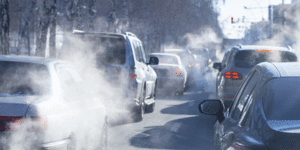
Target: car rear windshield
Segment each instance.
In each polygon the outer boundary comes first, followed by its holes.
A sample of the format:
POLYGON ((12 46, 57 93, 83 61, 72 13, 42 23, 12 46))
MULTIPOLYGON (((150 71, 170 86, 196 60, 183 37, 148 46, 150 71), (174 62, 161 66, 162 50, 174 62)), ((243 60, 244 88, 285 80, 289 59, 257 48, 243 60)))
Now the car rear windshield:
POLYGON ((48 69, 45 65, 39 64, 30 63, 16 62, 4 61, 0 61, 0 96, 11 95, 45 95, 50 93, 50 87, 51 83, 50 76, 48 69))
POLYGON ((268 81, 263 90, 263 96, 262 96, 264 111, 266 116, 268 120, 300 120, 300 110, 299 112, 300 104, 300 78, 298 77, 290 77, 288 78, 278 78, 268 81))
POLYGON ((294 53, 290 52, 282 51, 271 51, 273 50, 263 51, 245 50, 241 51, 239 51, 234 57, 234 63, 236 67, 243 68, 251 68, 258 64, 262 62, 295 62, 297 61, 297 57, 294 53))
POLYGON ((178 65, 178 61, 176 57, 172 56, 162 55, 158 55, 156 56, 159 60, 159 64, 169 64, 178 65))
POLYGON ((194 62, 194 58, 193 55, 192 55, 185 51, 167 51, 167 53, 174 54, 178 55, 180 58, 184 66, 189 66, 190 64, 194 62))
POLYGON ((96 56, 96 61, 98 65, 116 65, 125 64, 126 62, 126 58, 125 39, 122 37, 118 36, 110 35, 90 34, 81 34, 74 36, 77 38, 71 38, 68 40, 73 40, 68 43, 74 43, 74 40, 76 40, 80 39, 85 44, 83 45, 75 44, 77 49, 85 50, 88 53, 93 52, 96 56))

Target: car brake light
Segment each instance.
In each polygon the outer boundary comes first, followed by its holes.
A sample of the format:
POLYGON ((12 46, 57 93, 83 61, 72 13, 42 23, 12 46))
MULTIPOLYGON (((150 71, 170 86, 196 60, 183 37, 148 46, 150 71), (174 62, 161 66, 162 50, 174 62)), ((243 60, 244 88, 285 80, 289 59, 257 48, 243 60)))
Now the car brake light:
POLYGON ((231 145, 228 149, 227 147, 227 150, 253 150, 249 148, 246 148, 246 147, 236 144, 232 146, 231 145))
POLYGON ((175 73, 178 75, 176 76, 181 76, 181 70, 177 69, 176 71, 175 69, 175 73))
POLYGON ((226 79, 242 79, 242 75, 240 73, 236 72, 226 72, 224 76, 226 79))
POLYGON ((6 130, 16 130, 21 128, 24 127, 25 124, 29 126, 26 127, 28 128, 26 129, 33 131, 37 131, 45 129, 48 127, 48 122, 46 117, 32 117, 30 121, 31 122, 25 122, 30 120, 26 120, 26 118, 19 118, 14 120, 12 124, 8 127, 6 127, 6 130), (27 124, 25 123, 29 123, 30 124, 27 124))
POLYGON ((136 77, 136 74, 132 74, 131 73, 130 78, 135 79, 136 79, 137 75, 136 77))

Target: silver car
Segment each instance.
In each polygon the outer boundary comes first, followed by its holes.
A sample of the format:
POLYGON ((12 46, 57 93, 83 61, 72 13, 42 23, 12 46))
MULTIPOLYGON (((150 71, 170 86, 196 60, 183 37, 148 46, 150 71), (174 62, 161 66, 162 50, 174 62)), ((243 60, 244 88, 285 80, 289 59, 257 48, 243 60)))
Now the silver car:
POLYGON ((223 58, 222 62, 215 62, 213 65, 214 68, 219 70, 216 80, 216 96, 223 101, 226 108, 230 106, 237 91, 251 69, 253 67, 257 64, 261 62, 297 62, 297 56, 290 49, 283 47, 262 46, 254 45, 238 45, 233 47, 230 51, 226 52, 223 58))
MULTIPOLYGON (((132 33, 126 32, 126 34, 104 33, 99 33, 79 32, 75 31, 73 36, 78 38, 88 45, 91 45, 91 47, 85 49, 88 54, 92 52, 95 56, 98 69, 105 70, 107 79, 112 85, 118 88, 122 88, 122 93, 115 93, 125 98, 115 102, 118 106, 123 107, 128 110, 132 113, 132 119, 137 122, 143 120, 143 113, 151 113, 154 111, 156 95, 155 91, 156 87, 156 73, 152 68, 146 61, 146 55, 144 50, 142 41, 137 38, 137 36, 132 33)), ((66 40, 65 44, 70 44, 77 41, 71 40, 66 40)), ((158 58, 154 58, 151 60, 155 60, 158 58)), ((69 52, 71 55, 72 51, 69 52)))
POLYGON ((101 143, 102 149, 106 149, 107 143, 107 113, 103 104, 94 96, 70 63, 63 61, 49 59, 36 57, 20 56, 0 56, 0 124, 0 136, 4 136, 4 139, 10 139, 10 142, 1 142, 3 149, 21 149, 21 147, 27 149, 54 149, 58 148, 67 149, 73 149, 85 147, 94 145, 80 145, 78 141, 84 140, 91 141, 96 140, 92 143, 101 143), (13 141, 14 137, 18 137, 18 141, 13 141))
POLYGON ((157 85, 159 89, 159 90, 176 92, 176 93, 180 95, 183 94, 186 85, 187 75, 186 71, 178 55, 173 54, 161 53, 153 53, 148 55, 149 58, 153 57, 157 57, 159 60, 159 64, 157 65, 151 65, 150 63, 151 66, 155 71, 157 75, 157 85))

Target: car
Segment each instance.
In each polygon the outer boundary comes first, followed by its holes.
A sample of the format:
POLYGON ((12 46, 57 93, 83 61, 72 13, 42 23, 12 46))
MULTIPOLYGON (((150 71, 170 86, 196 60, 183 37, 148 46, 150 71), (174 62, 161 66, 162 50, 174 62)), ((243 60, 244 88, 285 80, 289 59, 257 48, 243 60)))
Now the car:
POLYGON ((99 99, 90 91, 72 64, 66 61, 36 57, 23 56, 1 55, 0 58, 0 123, 0 136, 6 139, 11 139, 10 142, 1 143, 2 148, 7 149, 15 148, 26 147, 29 149, 54 149, 58 148, 73 149, 83 147, 94 146, 92 145, 82 145, 75 141, 90 140, 99 143, 102 149, 106 149, 107 145, 107 139, 108 121, 106 109, 99 99), (14 137, 18 137, 18 141, 13 140, 14 137), (20 147, 16 146, 21 143, 20 147), (11 144, 9 148, 7 144, 11 144))
POLYGON ((155 71, 157 75, 157 85, 159 89, 159 90, 168 91, 174 92, 179 95, 182 95, 184 92, 187 76, 186 70, 185 69, 181 61, 179 56, 174 54, 158 53, 152 53, 148 55, 149 59, 155 57, 157 57, 159 61, 159 65, 154 65, 150 64, 151 66, 155 71))
POLYGON ((197 67, 195 66, 196 62, 195 57, 191 52, 190 50, 186 49, 165 49, 164 52, 165 53, 175 54, 179 56, 181 60, 182 64, 183 64, 187 73, 187 81, 186 88, 192 87, 193 85, 193 79, 194 75, 197 71, 197 67))
POLYGON ((216 62, 213 64, 213 68, 218 69, 218 73, 216 79, 216 97, 224 101, 226 108, 227 108, 231 105, 234 96, 242 83, 247 76, 252 67, 261 62, 296 62, 297 58, 296 54, 291 50, 285 47, 262 46, 256 45, 238 45, 233 47, 230 51, 226 52, 223 58, 222 62, 216 62))
POLYGON ((251 150, 296 150, 300 149, 299 135, 300 123, 300 117, 299 110, 300 104, 299 100, 300 94, 300 63, 296 62, 284 63, 274 63, 264 62, 255 66, 249 73, 235 97, 232 106, 225 111, 225 107, 221 100, 204 100, 199 106, 200 112, 210 115, 214 115, 218 118, 215 125, 214 142, 214 149, 217 150, 242 149, 251 150))
MULTIPOLYGON (((72 39, 77 38, 91 47, 85 48, 86 53, 93 53, 95 58, 96 67, 100 70, 105 70, 106 73, 105 76, 109 82, 113 86, 117 88, 123 88, 123 93, 115 93, 121 95, 125 98, 119 100, 121 101, 116 102, 117 107, 121 107, 126 109, 130 111, 132 115, 132 118, 135 122, 142 121, 144 113, 152 113, 155 107, 156 91, 156 80, 157 76, 155 72, 151 66, 146 62, 146 57, 142 42, 133 33, 127 32, 125 34, 105 33, 97 33, 78 31, 74 31, 72 37, 65 44, 66 47, 67 45, 78 41, 72 39)), ((150 60, 158 62, 156 57, 150 60)), ((71 55, 72 51, 69 52, 71 55)))

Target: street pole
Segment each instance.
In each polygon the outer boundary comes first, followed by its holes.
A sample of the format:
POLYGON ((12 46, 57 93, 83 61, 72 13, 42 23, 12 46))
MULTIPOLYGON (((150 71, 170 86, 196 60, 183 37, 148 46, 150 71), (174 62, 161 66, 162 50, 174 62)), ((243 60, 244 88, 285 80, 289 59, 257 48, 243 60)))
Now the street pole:
POLYGON ((269 7, 270 11, 270 35, 272 39, 273 33, 273 6, 271 5, 269 5, 270 9, 269 7))

